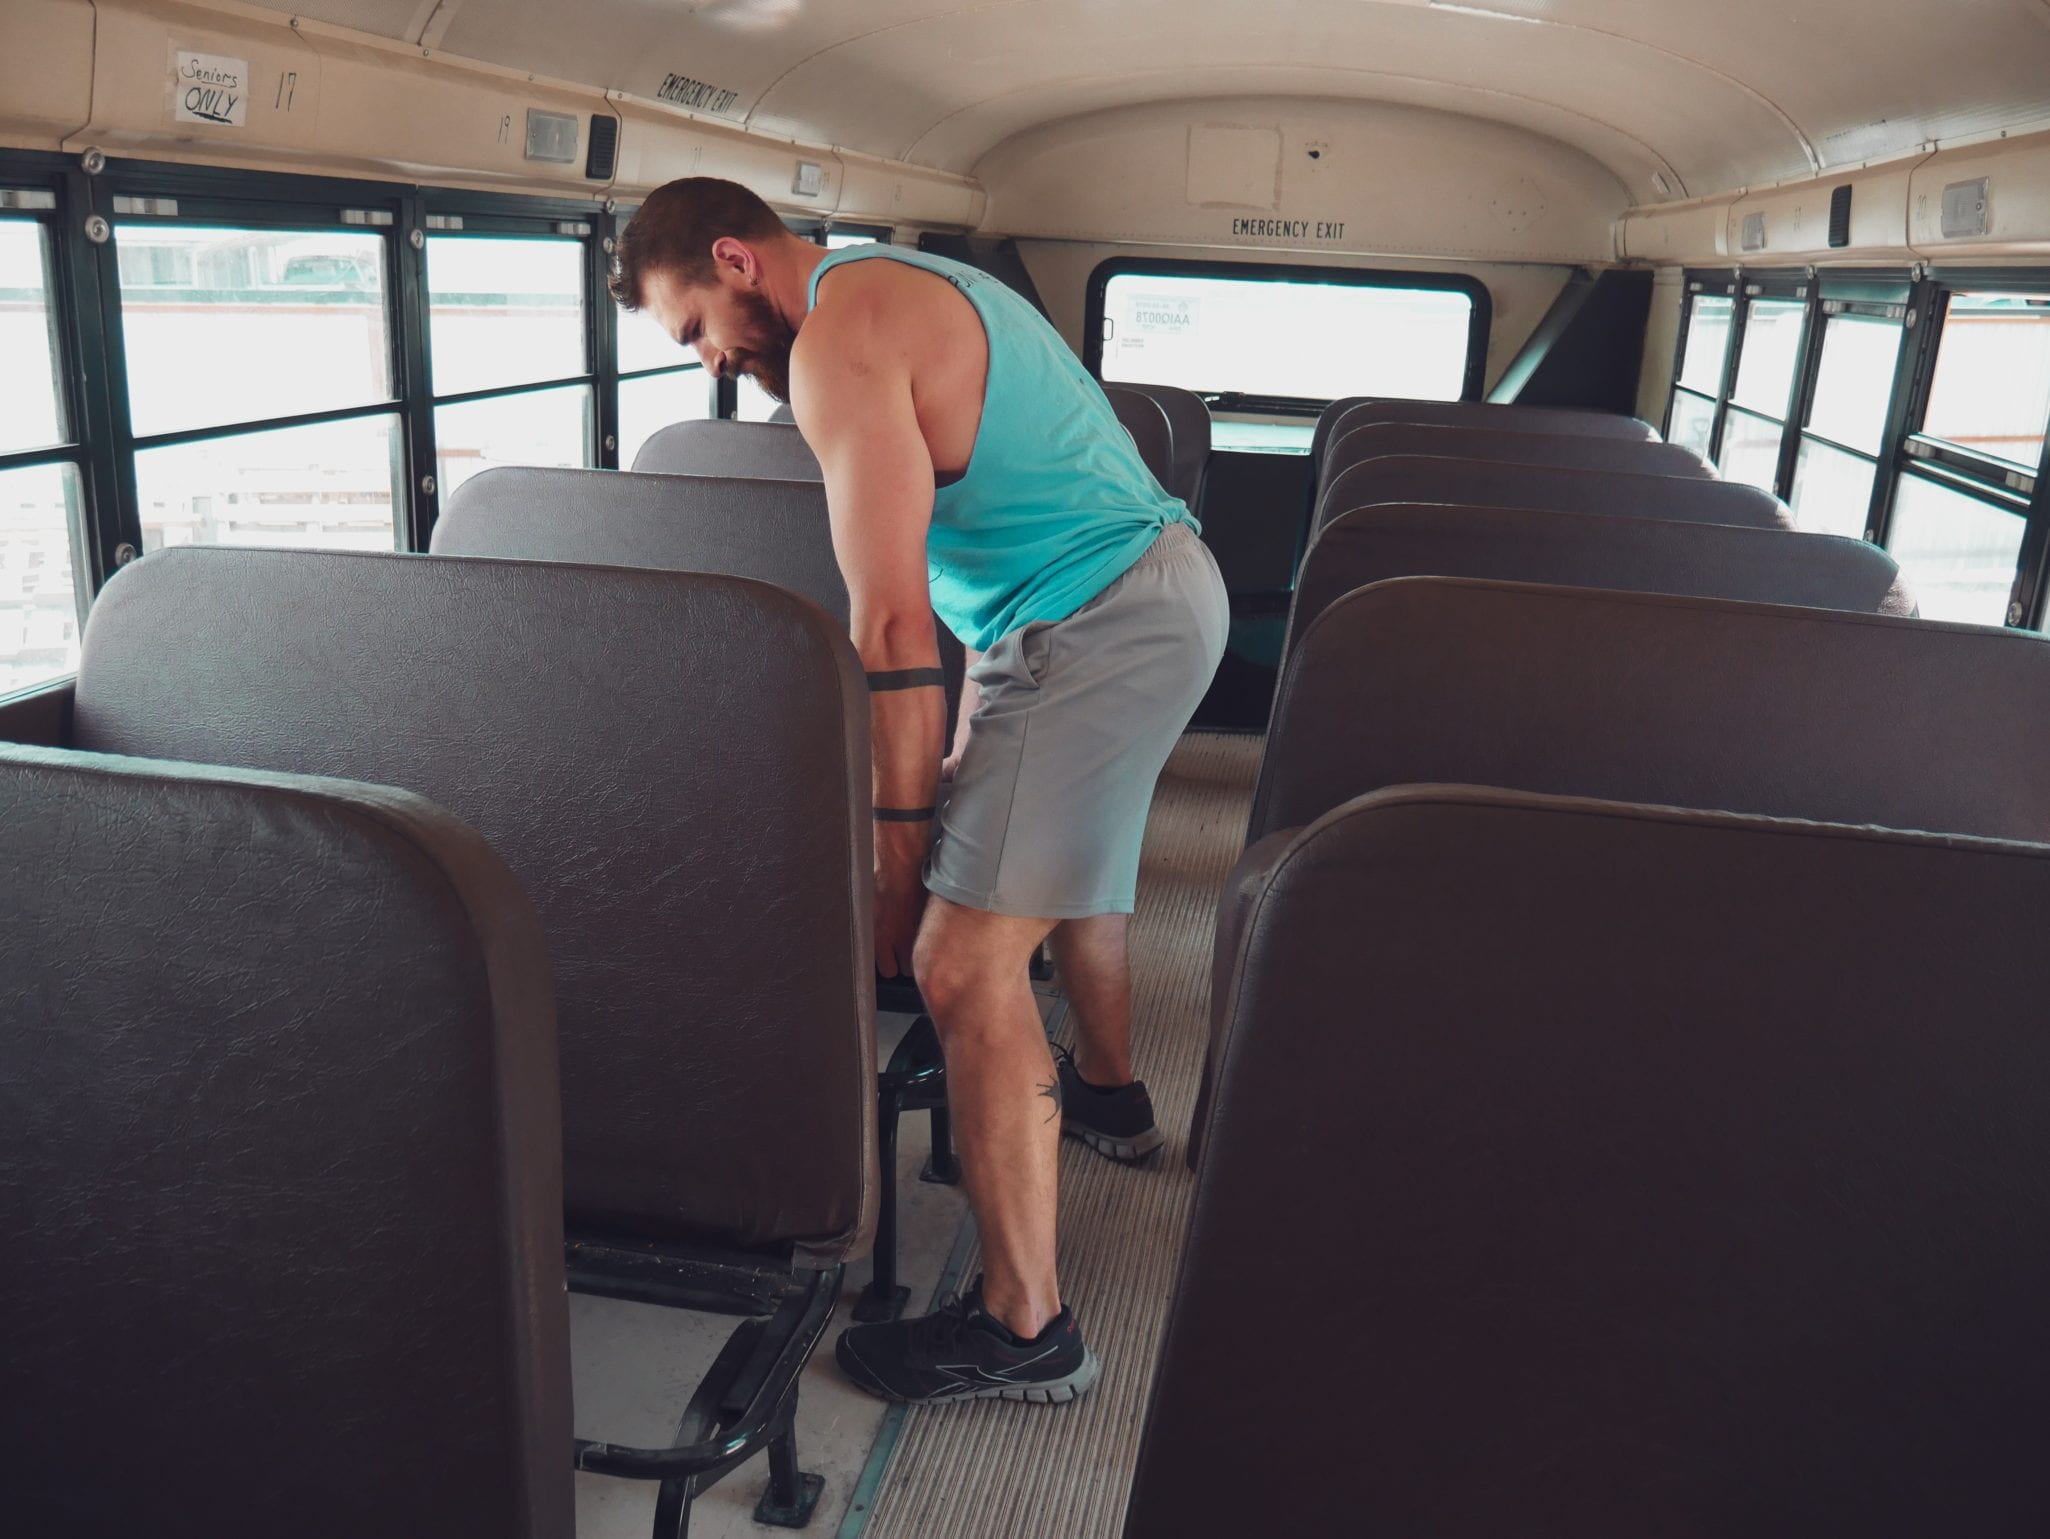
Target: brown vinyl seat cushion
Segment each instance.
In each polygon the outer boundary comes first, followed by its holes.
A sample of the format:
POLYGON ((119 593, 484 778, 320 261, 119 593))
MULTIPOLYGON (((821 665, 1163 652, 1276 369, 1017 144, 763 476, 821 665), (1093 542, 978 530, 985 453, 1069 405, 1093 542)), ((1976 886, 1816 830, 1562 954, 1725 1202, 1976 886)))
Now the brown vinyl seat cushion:
POLYGON ((126 567, 102 592, 86 631, 73 730, 79 747, 345 776, 415 789, 471 824, 519 876, 542 919, 553 964, 560 1021, 566 1202, 572 1228, 633 1238, 806 1250, 834 1260, 866 1247, 874 1206, 870 799, 866 688, 843 625, 806 600, 761 583, 726 576, 430 557, 175 548, 126 567))
MULTIPOLYGON (((9 1530, 20 1535, 479 1534, 568 1539, 574 1520, 555 1024, 541 927, 514 877, 475 833, 421 798, 380 786, 31 748, 0 748, 0 1294, 7 1343, 0 1378, 0 1480, 9 1530)), ((141 659, 145 671, 177 671, 175 651, 141 659)))
POLYGON ((2050 1359, 2050 1036, 2041 1025, 2049 984, 2050 851, 2045 847, 1414 785, 1346 803, 1299 835, 1260 887, 1231 996, 1221 1087, 1140 1450, 1125 1539, 1237 1534, 1885 1536, 2036 1534, 2050 1513, 2043 1372, 2050 1359))

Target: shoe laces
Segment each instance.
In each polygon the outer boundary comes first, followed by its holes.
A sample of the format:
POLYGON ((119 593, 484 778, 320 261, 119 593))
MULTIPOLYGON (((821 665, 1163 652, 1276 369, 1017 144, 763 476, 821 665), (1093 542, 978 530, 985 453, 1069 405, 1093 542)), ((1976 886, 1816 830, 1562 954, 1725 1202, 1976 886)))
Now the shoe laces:
POLYGON ((929 1366, 936 1362, 957 1360, 961 1354, 961 1343, 975 1309, 971 1307, 971 1298, 979 1308, 979 1281, 967 1296, 953 1292, 945 1296, 933 1311, 913 1321, 906 1354, 929 1366))

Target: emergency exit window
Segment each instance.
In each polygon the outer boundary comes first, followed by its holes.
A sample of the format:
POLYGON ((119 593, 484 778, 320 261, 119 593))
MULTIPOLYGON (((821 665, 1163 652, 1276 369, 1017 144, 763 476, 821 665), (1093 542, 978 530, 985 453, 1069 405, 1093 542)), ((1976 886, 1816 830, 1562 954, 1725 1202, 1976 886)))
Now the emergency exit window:
POLYGON ((1179 386, 1208 396, 1321 403, 1353 394, 1455 401, 1478 385, 1477 349, 1486 341, 1486 293, 1475 280, 1458 278, 1422 285, 1411 276, 1275 267, 1225 273, 1186 271, 1203 265, 1162 263, 1150 271, 1115 271, 1101 281, 1100 300, 1092 309, 1100 337, 1101 380, 1179 386))

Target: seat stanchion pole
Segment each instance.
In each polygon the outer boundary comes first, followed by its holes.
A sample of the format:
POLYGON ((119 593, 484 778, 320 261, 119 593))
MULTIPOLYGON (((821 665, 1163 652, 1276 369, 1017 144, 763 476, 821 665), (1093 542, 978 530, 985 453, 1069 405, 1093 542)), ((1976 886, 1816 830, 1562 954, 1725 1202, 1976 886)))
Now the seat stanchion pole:
POLYGON ((879 1198, 873 1253, 871 1282, 854 1304, 853 1317, 866 1324, 899 1318, 910 1291, 897 1281, 897 1138, 900 1115, 900 1090, 888 1085, 878 1094, 879 1198))

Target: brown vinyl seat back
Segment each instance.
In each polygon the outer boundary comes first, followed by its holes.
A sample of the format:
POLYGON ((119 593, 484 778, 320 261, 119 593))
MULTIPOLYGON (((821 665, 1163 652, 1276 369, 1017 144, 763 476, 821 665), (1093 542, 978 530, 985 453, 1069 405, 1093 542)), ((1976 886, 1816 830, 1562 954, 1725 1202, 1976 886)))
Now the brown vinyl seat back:
POLYGON ((1369 506, 1344 515, 1319 531, 1304 560, 1295 591, 1284 658, 1303 629, 1343 594, 1385 580, 1415 576, 1463 577, 1704 597, 1904 616, 1916 614, 1915 601, 1892 557, 1874 544, 1837 536, 1636 518, 1495 508, 1410 504, 1369 506))
POLYGON ((1508 432, 1590 437, 1646 442, 1659 442, 1658 431, 1637 417, 1597 410, 1467 401, 1421 401, 1383 398, 1356 400, 1334 419, 1331 437, 1334 441, 1355 429, 1373 423, 1433 424, 1508 432))
POLYGON ((1160 403, 1135 387, 1113 384, 1102 388, 1120 422, 1131 436, 1145 465, 1164 489, 1171 487, 1175 469, 1175 439, 1170 419, 1160 403))
POLYGON ((0 1405, 0 1477, 10 1529, 21 1534, 492 1534, 565 1539, 574 1524, 555 1028, 541 927, 514 877, 477 835, 428 801, 384 787, 31 748, 0 748, 0 1253, 7 1345, 0 1405))
POLYGON ((2040 936, 2050 905, 2050 850, 2038 846, 1414 785, 1347 803, 1296 838, 1259 891, 1232 985, 1220 1087, 1141 1445, 1125 1539, 1256 1533, 1518 1534, 1632 1535, 2033 1534, 2050 1508, 2041 1383, 2050 1345, 2050 1149, 2041 1132, 2050 1093, 2050 960, 2040 936))
POLYGON ((1722 600, 1430 577, 1384 582, 1343 595, 1303 629, 1278 693, 1253 811, 1253 837, 1305 824, 1347 799, 1389 785, 1453 780, 1541 792, 2050 842, 2050 684, 2050 639, 2016 631, 1722 600))
POLYGON ((1659 433, 1639 419, 1596 410, 1500 404, 1490 402, 1421 400, 1398 398, 1354 396, 1335 399, 1320 414, 1311 446, 1313 476, 1321 469, 1324 453, 1336 436, 1368 422, 1395 421, 1495 428, 1499 430, 1579 434, 1656 441, 1659 433))
POLYGON ((1158 404, 1169 421, 1171 440, 1171 474, 1163 485, 1193 511, 1198 510, 1212 441, 1212 420, 1208 405, 1200 395, 1177 386, 1122 383, 1117 388, 1141 393, 1158 404))
POLYGON ((1319 499, 1316 527, 1358 507, 1387 503, 1446 503, 1669 519, 1787 530, 1794 527, 1788 508, 1770 493, 1749 485, 1700 477, 1465 460, 1443 456, 1395 455, 1355 464, 1336 476, 1319 499))
POLYGON ((79 747, 345 776, 407 787, 446 807, 484 835, 524 884, 548 935, 560 1015, 566 1214, 577 1231, 768 1250, 796 1244, 833 1259, 865 1246, 874 1206, 870 783, 865 684, 843 625, 806 600, 765 584, 726 576, 414 556, 175 548, 137 561, 106 586, 87 625, 74 719, 79 747))
MULTIPOLYGON (((434 554, 721 573, 771 582, 819 605, 846 626, 850 604, 833 546, 823 483, 736 476, 689 476, 501 466, 473 476, 454 494, 432 533, 434 554)), ((946 684, 947 722, 953 722, 966 662, 960 642, 936 619, 935 634, 946 684)))
POLYGON ((693 419, 670 424, 649 437, 638 452, 631 469, 643 473, 746 477, 777 480, 821 481, 822 472, 816 458, 795 426, 781 422, 760 423, 713 419, 693 419))
POLYGON ((1334 439, 1321 465, 1319 494, 1354 464, 1397 455, 1427 455, 1460 460, 1718 479, 1716 471, 1690 448, 1665 442, 1556 433, 1504 431, 1437 424, 1374 422, 1350 428, 1334 439))

